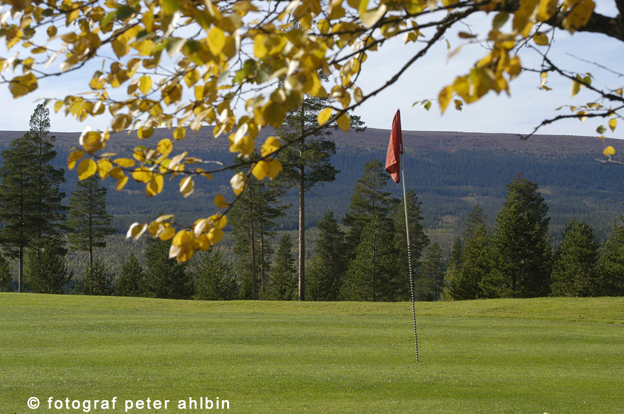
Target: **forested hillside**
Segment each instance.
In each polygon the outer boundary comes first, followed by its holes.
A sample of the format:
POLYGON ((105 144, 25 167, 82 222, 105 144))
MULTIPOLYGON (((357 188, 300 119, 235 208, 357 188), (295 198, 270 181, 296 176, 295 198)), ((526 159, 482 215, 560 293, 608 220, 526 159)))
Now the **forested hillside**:
MULTIPOLYGON (((425 229, 432 240, 440 243, 447 252, 454 237, 462 231, 461 224, 470 210, 477 204, 481 205, 491 223, 501 206, 507 183, 519 174, 538 184, 550 209, 550 233, 556 243, 565 224, 572 218, 583 218, 594 227, 599 239, 605 239, 615 219, 623 213, 624 189, 624 167, 603 165, 596 159, 601 157, 603 141, 588 137, 569 137, 535 136, 524 142, 515 135, 474 134, 457 132, 413 132, 404 132, 405 159, 408 190, 415 189, 422 204, 425 229)), ((389 134, 387 130, 369 129, 361 133, 335 131, 333 137, 337 145, 337 152, 332 161, 340 172, 335 182, 314 188, 307 198, 307 224, 312 227, 330 207, 340 219, 346 213, 353 186, 361 174, 365 162, 373 157, 384 161, 389 134)), ((204 212, 210 214, 213 195, 229 192, 229 175, 217 174, 213 182, 197 180, 196 189, 189 199, 183 199, 175 186, 166 186, 162 194, 148 200, 144 195, 144 187, 130 181, 122 192, 115 191, 113 180, 108 183, 108 209, 114 216, 114 228, 123 233, 132 222, 146 220, 162 211, 176 212, 180 221, 193 219, 204 212)), ((196 136, 188 136, 179 148, 208 161, 230 162, 233 156, 228 151, 223 138, 213 139, 210 128, 205 128, 196 136)), ((58 154, 55 165, 64 167, 70 149, 77 144, 78 134, 56 133, 58 154)), ((294 192, 284 200, 295 205, 286 217, 279 219, 280 230, 293 230, 297 228, 296 196, 294 192)), ((5 148, 12 139, 22 136, 23 132, 0 132, 0 148, 5 148)), ((67 182, 60 188, 68 195, 75 189, 76 172, 67 172, 67 182)), ((169 135, 168 130, 158 130, 152 139, 140 143, 147 145, 169 135)), ((139 139, 127 137, 126 147, 139 145, 139 139)), ((393 196, 400 197, 400 186, 392 185, 393 196)), ((128 150, 110 145, 107 149, 121 153, 128 150)), ((270 136, 274 131, 262 130, 262 136, 270 136)))

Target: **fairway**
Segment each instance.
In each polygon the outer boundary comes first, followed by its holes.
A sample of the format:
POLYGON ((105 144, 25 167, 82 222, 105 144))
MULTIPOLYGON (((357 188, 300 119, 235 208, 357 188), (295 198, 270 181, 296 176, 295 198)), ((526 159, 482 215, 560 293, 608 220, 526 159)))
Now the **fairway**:
POLYGON ((618 413, 624 412, 624 298, 562 298, 425 303, 416 303, 421 363, 415 361, 410 303, 230 302, 178 301, 134 298, 9 294, 0 294, 0 413, 124 413, 130 400, 129 413, 198 413, 202 412, 267 413, 618 413), (94 400, 111 402, 116 397, 116 408, 94 408, 94 400), (33 410, 26 404, 31 396, 40 399, 40 406, 33 410), (189 404, 189 397, 198 403, 197 408, 177 406, 180 399, 189 404), (154 408, 154 400, 168 401, 168 408, 154 408), (214 409, 199 408, 203 401, 211 401, 214 409), (226 399, 230 409, 220 407, 226 399))

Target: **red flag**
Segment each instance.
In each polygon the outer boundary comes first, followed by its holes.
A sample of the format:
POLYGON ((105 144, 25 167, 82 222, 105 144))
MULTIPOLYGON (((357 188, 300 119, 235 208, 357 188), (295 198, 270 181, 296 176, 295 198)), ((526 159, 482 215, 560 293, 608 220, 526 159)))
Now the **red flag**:
POLYGON ((397 110, 393 120, 392 129, 387 154, 385 169, 391 176, 395 183, 400 183, 400 154, 403 154, 402 133, 400 115, 400 110, 397 110))

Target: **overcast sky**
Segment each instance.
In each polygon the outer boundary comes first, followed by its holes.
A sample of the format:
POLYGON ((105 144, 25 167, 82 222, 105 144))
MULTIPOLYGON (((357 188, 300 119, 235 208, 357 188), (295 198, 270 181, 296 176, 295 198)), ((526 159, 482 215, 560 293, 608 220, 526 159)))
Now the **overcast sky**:
MULTIPOLYGON (((389 129, 396 109, 401 109, 403 130, 517 133, 528 133, 544 119, 561 114, 554 109, 564 104, 581 105, 595 99, 595 95, 583 90, 574 98, 570 100, 570 81, 550 76, 548 84, 553 91, 539 90, 540 75, 526 72, 511 83, 511 97, 490 93, 476 104, 464 105, 463 112, 456 111, 451 104, 445 114, 441 115, 436 101, 428 111, 412 103, 426 99, 436 99, 441 88, 453 82, 455 77, 467 73, 474 62, 487 54, 479 45, 466 45, 460 53, 447 62, 447 42, 439 42, 426 57, 409 69, 397 83, 367 102, 354 113, 360 115, 368 127, 389 129)), ((549 56, 561 65, 581 73, 591 72, 595 79, 594 85, 614 89, 624 86, 624 79, 594 65, 585 63, 571 56, 600 63, 616 71, 624 72, 624 44, 598 35, 578 34, 571 36, 558 31, 555 46, 549 56)), ((74 73, 62 77, 44 80, 33 94, 14 100, 6 87, 0 88, 0 99, 4 102, 0 117, 0 130, 27 130, 29 119, 40 97, 55 98, 86 91, 88 82, 100 61, 78 74, 74 73)), ((383 83, 421 47, 412 43, 404 45, 400 38, 383 46, 379 52, 371 53, 358 83, 365 93, 375 89, 383 83)), ((577 120, 569 120, 541 129, 540 133, 567 135, 595 135, 596 127, 604 122, 592 120, 582 123, 577 120)), ((104 130, 108 121, 104 116, 80 123, 60 113, 51 115, 52 131, 82 131, 87 125, 104 130)), ((471 22, 473 33, 487 34, 493 14, 471 22)), ((611 15, 615 13, 611 1, 598 0, 598 11, 611 15)), ((538 66, 539 60, 536 53, 523 53, 523 65, 538 66)), ((454 32, 446 37, 453 49, 463 43, 454 32)), ((624 121, 621 128, 606 136, 619 138, 624 128, 624 121)), ((0 56, 6 57, 6 51, 1 51, 0 56)))

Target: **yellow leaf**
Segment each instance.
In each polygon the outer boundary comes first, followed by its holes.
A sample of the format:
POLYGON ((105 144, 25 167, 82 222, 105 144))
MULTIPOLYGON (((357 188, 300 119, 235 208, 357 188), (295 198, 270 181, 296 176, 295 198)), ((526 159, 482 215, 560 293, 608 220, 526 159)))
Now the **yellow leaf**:
POLYGON ((275 137, 271 136, 272 137, 268 137, 264 144, 262 146, 261 151, 261 155, 263 158, 267 156, 268 155, 273 153, 281 148, 281 143, 279 139, 275 137))
POLYGON ((130 227, 127 233, 126 238, 133 238, 134 240, 138 240, 144 232, 148 229, 148 225, 146 224, 141 224, 137 222, 134 222, 130 227))
POLYGON ((21 96, 25 95, 37 89, 38 85, 37 83, 37 79, 31 72, 23 76, 13 78, 9 84, 9 89, 14 97, 12 98, 17 98, 21 96))
POLYGON ((224 232, 221 229, 217 228, 212 228, 208 233, 208 237, 212 246, 216 245, 217 244, 222 240, 224 236, 224 232))
POLYGON ((586 25, 594 11, 595 5, 594 0, 566 0, 564 3, 565 8, 569 9, 569 12, 563 20, 562 25, 565 29, 572 33, 586 25))
POLYGON ((533 39, 537 45, 542 46, 548 46, 549 44, 548 38, 545 33, 537 32, 533 37, 533 39))
POLYGON ((222 213, 217 213, 209 218, 209 220, 212 224, 213 227, 220 229, 224 228, 227 224, 227 218, 226 216, 221 214, 222 213))
POLYGON ((164 179, 162 175, 154 175, 150 181, 148 183, 146 187, 146 192, 147 198, 160 194, 162 190, 164 183, 164 179))
POLYGON ((572 82, 570 96, 573 97, 579 92, 582 85, 579 81, 575 80, 572 80, 572 82))
POLYGON ((440 93, 438 98, 441 109, 441 113, 444 113, 450 102, 452 98, 453 94, 453 86, 449 85, 449 86, 445 87, 440 93))
POLYGON ((179 140, 184 139, 186 134, 186 130, 182 127, 180 126, 176 128, 173 133, 173 136, 175 140, 179 140))
POLYGON ((198 70, 197 69, 193 69, 193 70, 186 73, 184 77, 185 83, 186 83, 188 87, 190 87, 197 83, 201 78, 201 76, 198 70))
POLYGON ((97 131, 87 131, 82 134, 80 139, 80 143, 84 148, 87 153, 92 154, 101 149, 104 148, 105 143, 101 133, 97 131))
POLYGON ((616 129, 617 123, 617 119, 615 118, 613 118, 609 120, 608 124, 612 132, 616 129))
POLYGON ((147 183, 151 181, 153 174, 148 168, 144 167, 138 167, 132 174, 133 179, 138 182, 147 183))
POLYGON ((557 12, 557 8, 558 0, 540 0, 536 17, 538 21, 543 22, 547 21, 557 12))
POLYGON ((258 181, 260 181, 267 177, 270 170, 270 168, 269 164, 265 161, 258 161, 253 168, 251 172, 258 181))
POLYGON ((93 175, 97 172, 97 164, 91 159, 84 159, 79 163, 77 170, 79 180, 83 180, 88 178, 93 175))
POLYGON ((175 236, 175 229, 168 224, 170 223, 165 223, 164 226, 164 230, 160 231, 158 235, 159 239, 163 241, 169 240, 175 236))
POLYGON ((214 200, 214 204, 218 207, 221 208, 225 208, 229 207, 230 203, 226 201, 225 197, 224 196, 219 194, 220 195, 215 196, 214 200))
POLYGON ((351 122, 349 117, 347 113, 343 113, 337 120, 337 124, 340 129, 346 132, 349 131, 349 130, 351 126, 351 122))
POLYGON ((121 191, 127 183, 129 179, 127 176, 123 175, 121 178, 117 179, 116 189, 117 191, 121 191))
POLYGON ((67 165, 69 170, 71 171, 74 167, 77 161, 83 158, 84 154, 84 152, 80 150, 76 150, 76 151, 71 152, 68 158, 67 165))
POLYGON ((331 107, 327 107, 320 111, 317 118, 319 125, 323 125, 328 122, 328 121, 331 117, 333 112, 333 110, 331 107))
POLYGON ((210 52, 214 55, 219 55, 222 51, 226 43, 226 39, 224 31, 217 27, 213 27, 208 34, 208 45, 210 52))
POLYGON ((108 159, 104 158, 103 158, 97 161, 98 172, 102 180, 105 180, 110 174, 110 172, 113 168, 112 164, 108 159))
POLYGON ((244 174, 239 172, 232 177, 230 181, 231 186, 234 192, 237 196, 241 194, 241 193, 245 188, 246 183, 245 182, 245 176, 244 174))
POLYGON ((612 146, 608 146, 604 149, 603 154, 608 157, 614 155, 615 155, 616 151, 615 150, 612 146))
POLYGON ((384 3, 378 7, 374 9, 364 12, 361 16, 361 20, 364 25, 368 28, 373 27, 382 18, 385 13, 387 9, 386 5, 384 3))
POLYGON ((131 159, 125 158, 119 158, 114 160, 113 161, 113 162, 121 167, 128 168, 130 168, 134 166, 135 165, 135 161, 131 159))
POLYGON ((166 157, 168 155, 172 152, 173 146, 171 140, 167 139, 163 139, 158 143, 157 150, 161 155, 166 157))
POLYGON ((184 197, 185 198, 186 198, 192 194, 194 190, 194 182, 191 176, 183 178, 180 182, 180 191, 184 197))
POLYGON ((268 175, 271 180, 272 180, 278 176, 279 174, 283 169, 281 162, 277 159, 272 159, 268 162, 269 164, 269 170, 268 175))
POLYGON ((152 85, 152 81, 151 77, 147 76, 142 76, 139 80, 139 89, 145 96, 151 89, 152 85))

